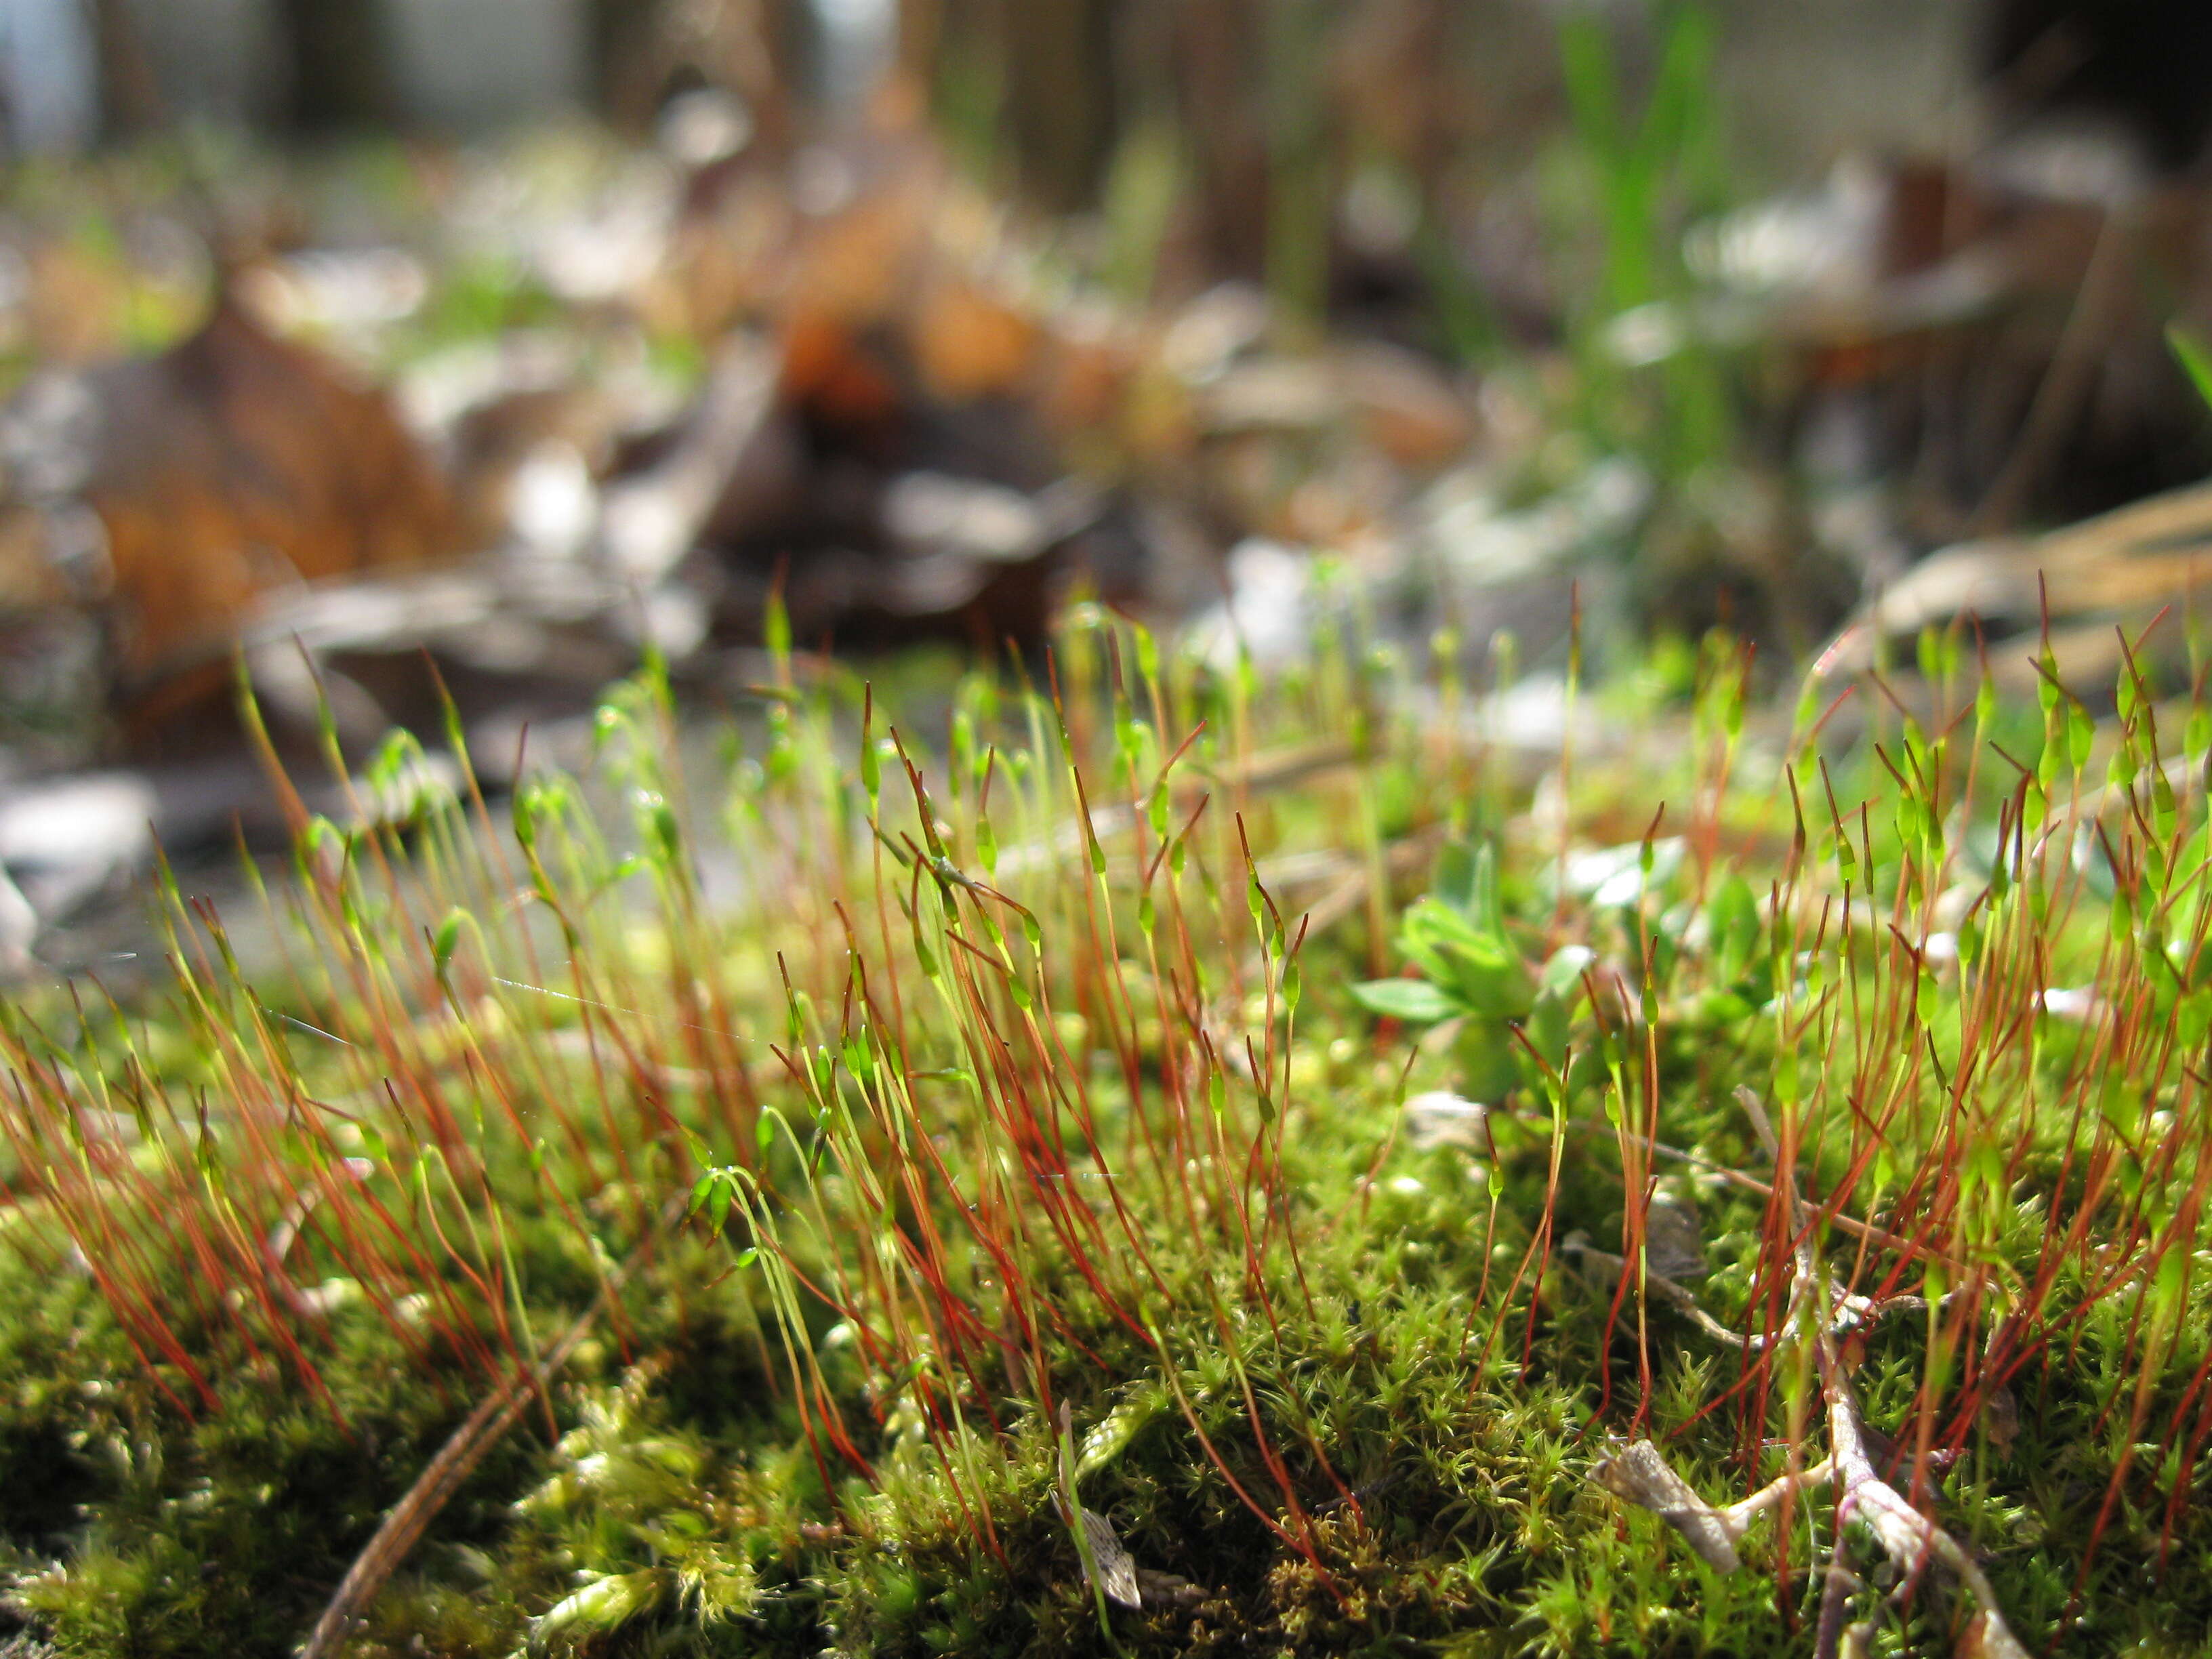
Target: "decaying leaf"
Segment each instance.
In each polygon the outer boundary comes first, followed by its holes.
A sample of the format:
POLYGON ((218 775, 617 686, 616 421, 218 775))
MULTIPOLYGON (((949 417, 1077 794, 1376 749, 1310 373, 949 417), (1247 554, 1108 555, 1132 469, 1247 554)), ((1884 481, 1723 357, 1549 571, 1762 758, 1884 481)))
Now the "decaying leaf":
POLYGON ((1674 1176, 1660 1178, 1645 1213, 1645 1259, 1650 1270, 1677 1281, 1704 1276, 1708 1271, 1698 1214, 1688 1184, 1674 1176))
POLYGON ((1403 1109, 1405 1125, 1413 1145, 1420 1151, 1449 1145, 1480 1151, 1486 1147, 1487 1107, 1447 1091, 1428 1091, 1407 1099, 1403 1109))
POLYGON ((1370 343, 1343 352, 1336 367, 1345 398, 1362 428, 1379 448, 1401 466, 1431 471, 1448 464, 1467 448, 1476 433, 1474 415, 1455 389, 1415 352, 1370 343))
POLYGON ((918 366, 927 386, 937 396, 953 404, 1017 392, 1040 360, 1043 331, 1038 318, 975 282, 946 276, 931 284, 920 301, 912 332, 918 366))
POLYGON ((1139 1567, 1135 1574, 1138 1589, 1156 1607, 1166 1606, 1184 1608, 1194 1607, 1206 1600, 1207 1591, 1201 1586, 1175 1574, 1139 1567))
POLYGON ((2001 1447, 2009 1446, 2018 1437, 2021 1426, 2020 1410, 2017 1397, 2009 1387, 2000 1383, 1991 1389, 1984 1401, 1978 1419, 1980 1428, 1992 1444, 2001 1447))
POLYGON ((600 554, 608 568, 620 577, 649 585, 664 580, 694 544, 771 411, 776 385, 771 355, 756 342, 739 335, 724 344, 710 369, 703 395, 669 452, 658 464, 618 482, 606 490, 599 515, 600 554))
POLYGON ((8 506, 38 509, 48 522, 67 504, 89 508, 105 529, 101 579, 86 596, 107 611, 123 679, 142 684, 182 668, 224 659, 263 594, 315 579, 424 562, 457 552, 461 528, 445 483, 378 390, 357 385, 330 358, 272 334, 240 303, 224 297, 200 331, 161 356, 120 362, 70 380, 29 387, 7 413, 8 506))
POLYGON ((1652 1442, 1639 1439, 1598 1462, 1591 1478, 1614 1495, 1654 1513, 1680 1533, 1706 1564, 1723 1572, 1734 1571, 1741 1565, 1728 1526, 1720 1515, 1668 1465, 1652 1442))
POLYGON ((1103 1515, 1079 1505, 1079 1515, 1089 1547, 1090 1560, 1085 1567, 1095 1565, 1097 1584, 1111 1601, 1131 1608, 1142 1607, 1134 1560, 1121 1544, 1110 1522, 1103 1515))
MULTIPOLYGON (((1072 1522, 1084 1573, 1097 1594, 1133 1609, 1142 1606, 1134 1562, 1120 1541, 1109 1521, 1083 1505, 1077 1493, 1077 1476, 1070 1403, 1063 1397, 1057 1413, 1060 1485, 1054 1503, 1063 1520, 1072 1522)), ((1103 1627, 1106 1616, 1103 1601, 1097 1609, 1103 1627)))

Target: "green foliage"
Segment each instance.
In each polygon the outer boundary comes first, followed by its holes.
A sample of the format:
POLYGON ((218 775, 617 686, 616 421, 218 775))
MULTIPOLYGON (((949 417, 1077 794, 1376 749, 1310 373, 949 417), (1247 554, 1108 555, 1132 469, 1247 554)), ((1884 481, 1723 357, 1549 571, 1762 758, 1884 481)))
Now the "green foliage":
POLYGON ((2196 331, 2176 321, 2169 325, 2166 333, 2169 345, 2200 397, 2209 406, 2212 406, 2212 352, 2196 331))
MULTIPOLYGON (((1752 1525, 1729 1577, 1587 1478, 1615 1436, 1645 1434, 1716 1504, 1783 1474, 1820 1412, 1786 1296, 1794 1244, 1735 1086, 1767 1101, 1856 1297, 1842 1340, 1868 1422, 1925 1463, 1920 1498, 1978 1557, 2030 1645, 2112 1651, 2212 1620, 2203 1243, 2206 800, 2172 751, 2197 714, 2134 679, 2102 723, 2055 683, 2040 708, 1988 711, 1931 641, 1932 711, 1815 754, 1808 726, 1751 704, 1729 641, 1685 655, 1691 717, 1577 757, 1572 799, 1541 822, 1446 728, 1380 717, 1400 670, 1352 637, 1291 684, 1245 683, 1083 612, 1060 641, 1058 701, 987 677, 872 692, 778 642, 775 692, 732 738, 727 781, 686 775, 666 678, 651 671, 608 697, 592 777, 529 781, 505 830, 471 791, 422 790, 404 821, 307 826, 291 883, 271 888, 277 966, 255 966, 215 919, 178 905, 170 1000, 119 1010, 80 993, 1 1010, 0 1559, 9 1615, 58 1652, 103 1656, 291 1651, 373 1530, 480 1399, 556 1349, 568 1355, 373 1603, 355 1650, 379 1654, 1800 1653, 1816 1618, 1834 1510, 1821 1490, 1752 1525), (1103 1604, 1084 1570, 1080 1510, 1106 1520, 1135 1562, 1143 1606, 1103 1604), (700 876, 724 860, 747 878, 733 899, 700 876)), ((1954 1602, 1938 1586, 1891 1605, 1869 1573, 1850 1606, 1881 1652, 1941 1650, 1954 1602)))
POLYGON ((1645 460, 1657 477, 1680 483, 1729 457, 1733 439, 1729 393, 1717 358, 1680 309, 1692 293, 1681 252, 1682 233, 1692 213, 1716 206, 1720 149, 1712 82, 1717 21, 1703 5, 1679 0, 1654 9, 1655 61, 1640 97, 1617 58, 1612 15, 1599 9, 1576 9, 1560 24, 1561 65, 1578 161, 1594 198, 1575 220, 1596 225, 1597 259, 1592 311, 1575 322, 1585 424, 1609 444, 1626 447, 1645 460), (1640 317, 1677 338, 1656 355, 1653 385, 1641 386, 1611 337, 1626 320, 1640 317))

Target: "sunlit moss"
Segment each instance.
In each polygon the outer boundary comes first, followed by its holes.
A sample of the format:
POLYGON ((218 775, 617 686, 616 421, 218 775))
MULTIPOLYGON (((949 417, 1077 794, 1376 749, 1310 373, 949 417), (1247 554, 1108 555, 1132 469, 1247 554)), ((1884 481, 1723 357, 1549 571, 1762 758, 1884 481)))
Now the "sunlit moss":
MULTIPOLYGON (((837 671, 785 654, 727 787, 681 771, 667 688, 649 674, 609 699, 597 778, 527 784, 508 833, 464 794, 380 829, 311 828, 276 909, 288 968, 250 974, 180 905, 173 999, 119 1012, 64 997, 0 1015, 11 1193, 0 1289, 0 1563, 30 1640, 87 1656, 289 1651, 454 1425, 582 1317, 589 1329, 374 1602, 356 1646, 373 1653, 1082 1653, 1106 1647, 1065 1508, 1056 1414, 1067 1409, 1079 1498, 1132 1555, 1145 1605, 1107 1610, 1114 1642, 1141 1653, 1802 1652, 1833 1537, 1823 1493, 1755 1528, 1727 1577, 1586 1478, 1613 1435, 1645 1432, 1716 1502, 1771 1479, 1806 1407, 1802 1369, 1743 1353, 1606 1268, 1673 1224, 1698 1301, 1723 1328, 1764 1335, 1782 1322, 1773 1172, 1730 1093, 1748 1084, 1794 1127, 1832 1260, 1863 1296, 1965 1292, 1853 1332, 1854 1384, 1874 1427, 1958 1455, 1929 1501, 1981 1556, 2014 1626, 2039 1644, 2080 1604, 2087 1651, 2206 1620, 2201 1235, 2203 801, 2150 785, 2151 718, 2099 736, 2141 799, 2101 817, 2063 705, 2045 710, 2042 800, 1967 732, 1878 731, 1823 753, 1749 706, 1732 645, 1698 650, 1689 709, 1658 714, 1631 750, 1576 758, 1563 829, 1463 736, 1375 714, 1411 702, 1398 660, 1350 641, 1291 690, 1203 668, 1089 612, 1061 643, 1059 706, 1009 681, 909 698, 963 717, 945 744, 837 671), (741 872, 711 899, 698 872, 709 857, 741 872)), ((1869 1580, 1878 1652, 1948 1640, 1950 1603, 1932 1591, 1892 1615, 1869 1580)))

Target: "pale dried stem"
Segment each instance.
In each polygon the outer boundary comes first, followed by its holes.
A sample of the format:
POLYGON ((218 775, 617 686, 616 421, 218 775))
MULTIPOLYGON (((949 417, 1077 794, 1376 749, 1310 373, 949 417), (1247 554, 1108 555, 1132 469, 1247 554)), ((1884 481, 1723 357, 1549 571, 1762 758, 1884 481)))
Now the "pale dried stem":
POLYGON ((1739 1539, 1746 1534, 1752 1521, 1797 1491, 1822 1486, 1832 1480, 1833 1466, 1831 1459, 1826 1459, 1802 1471, 1787 1472, 1755 1493, 1717 1512, 1724 1525, 1739 1539))
MULTIPOLYGON (((1863 1522, 1893 1563, 1908 1576, 1917 1576, 1930 1559, 1942 1562, 1962 1583, 1979 1610, 1981 1650, 1991 1659, 2027 1659, 2027 1652, 2004 1621, 1992 1586, 1968 1552, 1881 1477, 1873 1462, 1865 1425, 1829 1322, 1823 1320, 1813 1330, 1817 1367, 1827 1413, 1833 1478, 1838 1487, 1837 1528, 1838 1544, 1845 1524, 1853 1518, 1863 1522)), ((1740 1087, 1735 1093, 1776 1166, 1794 1243, 1796 1275, 1822 1307, 1835 1305, 1799 1195, 1794 1164, 1784 1158, 1762 1103, 1752 1091, 1740 1087)), ((1816 1659, 1836 1659, 1843 1641, 1842 1605, 1849 1587, 1832 1562, 1816 1646, 1816 1659)))

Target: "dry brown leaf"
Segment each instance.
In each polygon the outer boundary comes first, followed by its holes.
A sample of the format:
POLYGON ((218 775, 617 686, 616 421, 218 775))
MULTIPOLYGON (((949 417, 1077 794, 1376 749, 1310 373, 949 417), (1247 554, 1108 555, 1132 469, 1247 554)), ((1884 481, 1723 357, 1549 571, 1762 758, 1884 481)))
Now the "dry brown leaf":
POLYGON ((1051 429, 1063 438, 1113 430, 1120 422, 1139 364, 1133 343, 1101 331, 1090 335, 1066 331, 1050 343, 1040 397, 1040 413, 1051 429))
POLYGON ((933 231, 947 198, 948 183, 942 161, 928 145, 908 144, 890 154, 817 153, 808 178, 793 179, 805 211, 807 198, 845 198, 820 216, 796 250, 788 273, 787 295, 857 330, 889 321, 901 312, 932 249, 933 231))
POLYGON ((1140 1567, 1136 1570, 1136 1580, 1139 1591, 1149 1597, 1155 1607, 1164 1605, 1186 1608, 1197 1607, 1206 1600, 1207 1593, 1204 1588, 1176 1575, 1140 1567))
POLYGON ((1400 465, 1424 471, 1443 466, 1462 454, 1475 434, 1475 422, 1468 404, 1438 372, 1414 352, 1371 343, 1346 352, 1340 370, 1345 395, 1367 437, 1400 465))
POLYGON ((1023 386, 1038 362, 1042 331, 1035 317, 973 282, 951 277, 930 285, 911 323, 912 350, 926 386, 936 396, 956 405, 987 397, 1012 395, 1023 386))
POLYGON ((897 417, 902 402, 897 381, 880 355, 829 310, 799 304, 785 314, 781 331, 782 398, 790 405, 837 430, 865 438, 875 435, 897 417))
POLYGON ((1704 1276, 1709 1271, 1698 1214, 1691 1186, 1678 1176, 1661 1176, 1645 1216, 1645 1260, 1650 1270, 1676 1281, 1704 1276))
POLYGON ((160 357, 125 362, 94 373, 86 382, 94 411, 87 475, 76 496, 99 515, 107 534, 108 603, 124 681, 142 685, 227 652, 261 594, 304 580, 425 562, 459 551, 459 523, 444 481, 378 391, 356 385, 334 363, 307 347, 277 338, 234 302, 223 299, 201 331, 160 357))

